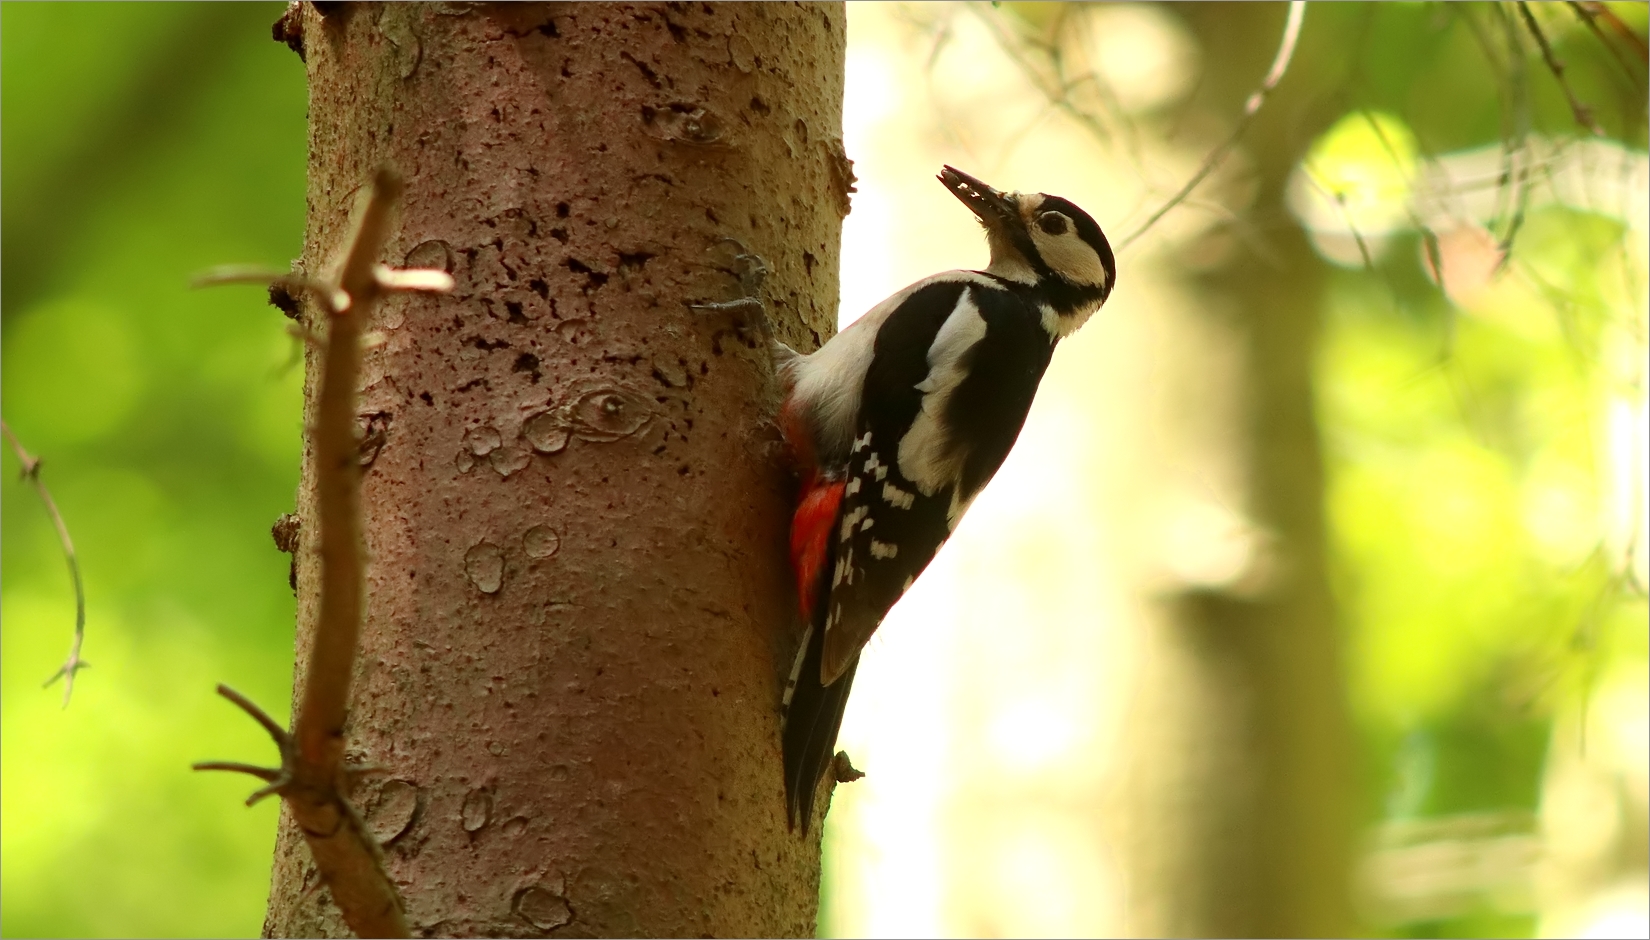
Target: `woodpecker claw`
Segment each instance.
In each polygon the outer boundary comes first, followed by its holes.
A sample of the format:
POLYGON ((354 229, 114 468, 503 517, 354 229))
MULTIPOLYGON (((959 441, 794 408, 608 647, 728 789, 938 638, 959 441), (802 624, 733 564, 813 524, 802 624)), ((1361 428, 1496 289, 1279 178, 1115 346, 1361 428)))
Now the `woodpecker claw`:
POLYGON ((732 245, 737 251, 733 257, 735 270, 727 271, 739 280, 741 296, 731 300, 688 303, 689 308, 699 311, 739 313, 742 327, 755 326, 768 346, 779 345, 775 339, 771 321, 762 300, 762 290, 771 268, 764 258, 752 251, 741 241, 732 237, 723 237, 716 243, 732 245))

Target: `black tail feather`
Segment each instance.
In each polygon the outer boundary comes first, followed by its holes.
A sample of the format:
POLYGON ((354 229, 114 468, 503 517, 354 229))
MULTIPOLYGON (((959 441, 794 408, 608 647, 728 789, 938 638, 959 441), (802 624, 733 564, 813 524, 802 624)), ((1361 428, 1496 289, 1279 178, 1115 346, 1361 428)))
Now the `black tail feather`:
POLYGON ((826 687, 820 679, 825 630, 816 627, 809 632, 798 669, 793 676, 794 685, 789 688, 783 728, 783 754, 789 823, 793 829, 800 823, 803 834, 807 833, 811 824, 820 782, 833 759, 835 744, 857 665, 857 656, 835 682, 826 687))

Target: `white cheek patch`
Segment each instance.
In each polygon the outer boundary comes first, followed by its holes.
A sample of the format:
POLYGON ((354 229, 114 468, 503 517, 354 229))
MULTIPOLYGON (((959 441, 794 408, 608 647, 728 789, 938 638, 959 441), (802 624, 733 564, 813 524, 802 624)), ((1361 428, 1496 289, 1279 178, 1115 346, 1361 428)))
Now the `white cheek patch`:
POLYGON ((1104 288, 1108 280, 1106 270, 1095 250, 1072 230, 1058 236, 1045 233, 1034 223, 1030 228, 1030 234, 1037 252, 1050 269, 1074 284, 1104 288))

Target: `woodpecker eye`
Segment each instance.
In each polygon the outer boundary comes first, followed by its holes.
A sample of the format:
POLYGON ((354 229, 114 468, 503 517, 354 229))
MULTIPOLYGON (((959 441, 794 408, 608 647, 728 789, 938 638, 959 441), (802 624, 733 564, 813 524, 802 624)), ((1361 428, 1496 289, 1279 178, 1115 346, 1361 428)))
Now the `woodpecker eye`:
POLYGON ((1063 215, 1057 212, 1048 212, 1041 215, 1038 220, 1038 225, 1045 233, 1056 236, 1065 234, 1069 229, 1069 220, 1063 215))

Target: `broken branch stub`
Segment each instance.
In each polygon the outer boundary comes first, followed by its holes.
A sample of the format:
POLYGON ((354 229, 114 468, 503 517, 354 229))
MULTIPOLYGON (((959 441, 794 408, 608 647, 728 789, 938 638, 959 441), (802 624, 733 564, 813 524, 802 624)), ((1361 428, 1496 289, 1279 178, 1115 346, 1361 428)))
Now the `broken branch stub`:
POLYGON ((321 351, 321 390, 311 437, 317 457, 316 498, 321 560, 320 614, 292 732, 286 732, 256 705, 223 685, 218 690, 262 724, 276 742, 282 760, 278 769, 228 762, 204 762, 194 768, 247 773, 267 782, 248 802, 276 793, 283 798, 303 832, 321 876, 350 929, 360 936, 409 936, 401 894, 385 873, 378 841, 348 799, 348 770, 344 763, 344 724, 363 611, 364 556, 362 551, 359 488, 362 467, 356 409, 363 332, 374 304, 388 293, 408 291, 445 292, 454 286, 450 273, 432 269, 395 270, 376 261, 389 237, 392 210, 403 188, 399 175, 384 167, 374 175, 368 197, 334 278, 324 279, 225 268, 197 280, 197 284, 242 283, 282 283, 310 292, 329 316, 330 330, 321 351))

